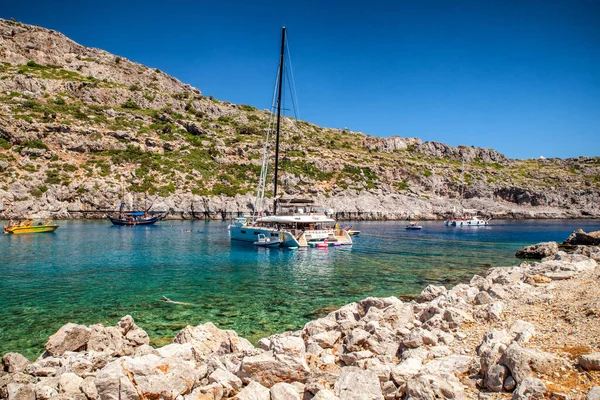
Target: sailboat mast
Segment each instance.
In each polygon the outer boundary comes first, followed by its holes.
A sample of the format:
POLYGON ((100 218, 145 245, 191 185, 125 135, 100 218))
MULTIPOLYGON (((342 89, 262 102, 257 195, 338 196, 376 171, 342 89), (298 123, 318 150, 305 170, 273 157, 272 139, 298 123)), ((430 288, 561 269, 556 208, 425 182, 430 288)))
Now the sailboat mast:
POLYGON ((279 146, 280 130, 281 108, 281 104, 283 81, 284 59, 284 52, 286 28, 282 26, 282 39, 281 44, 280 63, 278 85, 277 115, 276 135, 275 162, 274 187, 274 195, 273 199, 274 203, 273 208, 273 213, 276 214, 277 212, 277 200, 278 178, 278 166, 279 146))

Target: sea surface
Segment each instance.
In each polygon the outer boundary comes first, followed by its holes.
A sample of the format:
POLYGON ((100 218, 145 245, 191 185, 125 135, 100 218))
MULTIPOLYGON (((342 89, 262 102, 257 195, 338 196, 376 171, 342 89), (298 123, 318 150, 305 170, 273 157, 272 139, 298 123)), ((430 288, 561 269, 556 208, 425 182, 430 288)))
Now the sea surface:
POLYGON ((104 221, 59 221, 61 227, 54 233, 0 236, 0 355, 10 351, 19 352, 32 359, 40 355, 47 338, 66 323, 115 325, 123 315, 131 314, 138 325, 148 332, 154 346, 166 345, 181 328, 210 321, 224 329, 233 329, 252 341, 282 331, 299 329, 308 321, 319 317, 336 307, 370 296, 415 296, 428 284, 451 286, 459 282, 468 282, 473 275, 484 273, 489 266, 518 265, 514 252, 525 245, 546 241, 562 241, 578 227, 588 231, 600 230, 600 220, 544 220, 540 221, 494 221, 490 227, 457 228, 445 227, 442 222, 423 222, 423 231, 406 231, 406 222, 351 222, 353 229, 361 231, 353 246, 323 249, 282 249, 256 248, 251 244, 230 242, 226 221, 164 221, 149 227, 115 227, 104 221), (186 305, 160 301, 163 296, 186 305))

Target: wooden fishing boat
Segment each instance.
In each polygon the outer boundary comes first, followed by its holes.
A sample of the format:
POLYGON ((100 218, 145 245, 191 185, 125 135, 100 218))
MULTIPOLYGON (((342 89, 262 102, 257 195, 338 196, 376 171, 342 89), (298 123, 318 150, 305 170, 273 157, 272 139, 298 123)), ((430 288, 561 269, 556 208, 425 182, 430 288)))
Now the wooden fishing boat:
POLYGON ((122 215, 124 217, 113 217, 109 215, 106 215, 107 219, 112 223, 119 226, 130 226, 147 225, 151 225, 163 219, 164 215, 160 215, 144 217, 144 212, 133 212, 122 215))
POLYGON ((60 226, 57 224, 50 224, 51 220, 42 220, 38 221, 33 219, 29 219, 24 221, 4 226, 4 234, 18 234, 41 233, 53 232, 60 226))
POLYGON ((107 214, 106 216, 109 221, 115 225, 120 226, 130 226, 147 225, 151 225, 165 218, 168 213, 163 213, 156 215, 151 215, 148 213, 149 207, 144 211, 124 211, 125 203, 122 202, 120 206, 119 212, 118 216, 112 216, 107 214))

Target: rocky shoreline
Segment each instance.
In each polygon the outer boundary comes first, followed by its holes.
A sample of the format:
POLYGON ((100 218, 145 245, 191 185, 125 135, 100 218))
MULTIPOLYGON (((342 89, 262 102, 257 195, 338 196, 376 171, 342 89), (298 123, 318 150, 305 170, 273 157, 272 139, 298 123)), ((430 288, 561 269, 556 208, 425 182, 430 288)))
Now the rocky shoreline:
MULTIPOLYGON (((69 399, 140 399, 217 400, 230 398, 275 400, 310 399, 485 399, 508 398, 600 399, 600 274, 598 245, 574 245, 588 248, 588 256, 557 251, 538 262, 524 262, 519 266, 490 268, 485 276, 474 276, 469 284, 460 284, 450 289, 430 285, 413 301, 402 301, 396 297, 370 298, 344 306, 322 318, 307 323, 302 330, 277 334, 260 340, 256 347, 233 331, 219 329, 212 323, 186 327, 177 334, 172 343, 160 348, 151 348, 148 335, 127 315, 114 326, 67 324, 49 338, 43 355, 33 362, 16 353, 6 353, 2 359, 4 370, 0 372, 0 398, 12 400, 69 399)), ((587 240, 579 231, 566 241, 587 240)))
MULTIPOLYGON (((511 219, 593 219, 600 218, 600 208, 588 207, 585 211, 577 207, 569 208, 545 206, 520 205, 505 201, 489 199, 468 199, 461 202, 457 199, 441 197, 428 199, 408 195, 376 193, 361 193, 354 191, 346 191, 334 197, 310 196, 314 201, 325 208, 334 210, 334 216, 340 220, 443 220, 449 217, 453 210, 469 209, 478 210, 479 214, 496 220, 511 219)), ((17 201, 18 196, 0 190, 0 219, 31 217, 63 219, 103 219, 105 214, 116 209, 121 200, 119 193, 104 192, 95 197, 95 203, 70 198, 61 200, 48 192, 41 199, 17 201)), ((212 219, 216 220, 251 214, 255 199, 253 195, 238 195, 234 197, 219 196, 211 197, 195 196, 190 194, 171 196, 167 198, 157 198, 152 202, 152 212, 168 212, 167 219, 212 219)), ((126 209, 144 209, 144 201, 137 200, 131 195, 125 195, 126 209)))

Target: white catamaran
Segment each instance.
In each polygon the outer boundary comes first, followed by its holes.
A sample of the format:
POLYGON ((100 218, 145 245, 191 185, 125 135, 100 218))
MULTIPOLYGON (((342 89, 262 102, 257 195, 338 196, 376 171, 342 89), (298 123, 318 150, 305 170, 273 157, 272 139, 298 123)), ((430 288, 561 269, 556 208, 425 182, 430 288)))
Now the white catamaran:
POLYGON ((277 85, 272 107, 277 109, 275 136, 275 154, 273 204, 273 213, 269 215, 265 208, 264 198, 270 155, 270 149, 272 129, 274 122, 272 116, 266 135, 262 164, 253 216, 236 218, 229 227, 231 241, 235 240, 254 243, 259 242, 259 236, 262 241, 279 241, 281 246, 288 247, 306 247, 316 243, 327 243, 333 245, 352 245, 352 239, 346 230, 340 229, 335 220, 331 218, 333 210, 326 211, 321 207, 316 206, 311 199, 284 199, 278 197, 278 168, 281 113, 281 102, 283 83, 286 35, 286 28, 283 26, 277 85))

